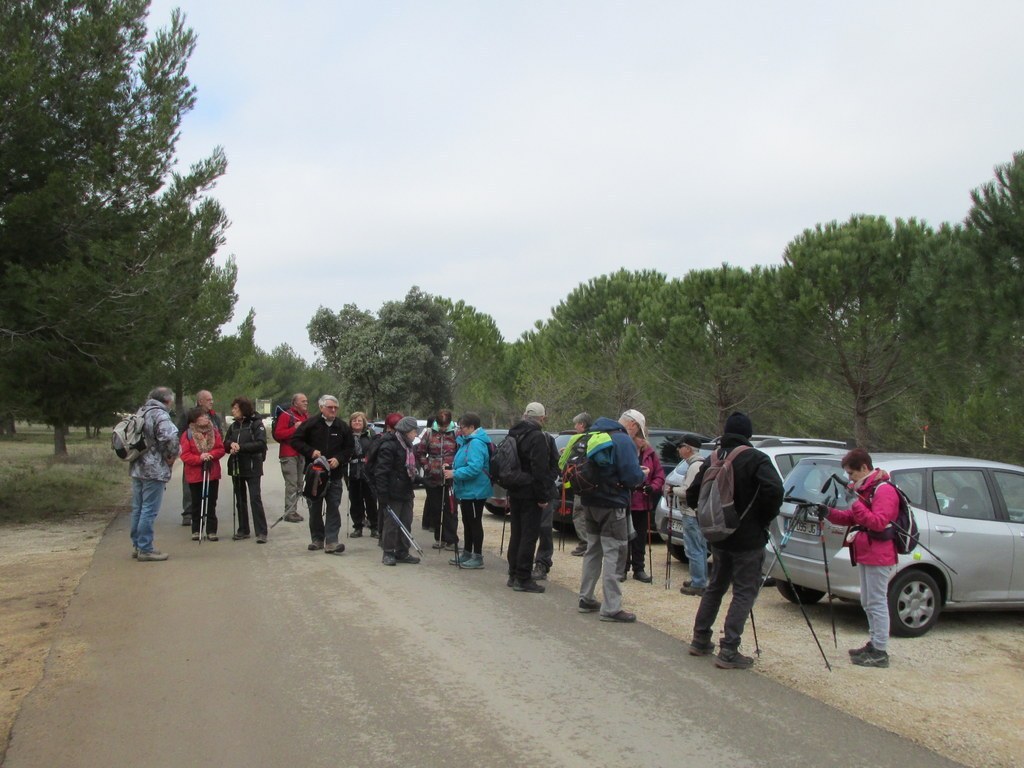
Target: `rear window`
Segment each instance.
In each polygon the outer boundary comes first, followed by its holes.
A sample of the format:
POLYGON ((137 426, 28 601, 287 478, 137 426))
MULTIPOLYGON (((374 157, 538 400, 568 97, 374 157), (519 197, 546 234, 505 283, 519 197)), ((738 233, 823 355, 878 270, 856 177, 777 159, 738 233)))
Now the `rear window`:
POLYGON ((784 486, 787 498, 805 501, 812 503, 825 503, 840 509, 847 509, 853 498, 845 489, 846 476, 838 461, 829 461, 817 459, 805 459, 797 464, 785 479, 784 486))

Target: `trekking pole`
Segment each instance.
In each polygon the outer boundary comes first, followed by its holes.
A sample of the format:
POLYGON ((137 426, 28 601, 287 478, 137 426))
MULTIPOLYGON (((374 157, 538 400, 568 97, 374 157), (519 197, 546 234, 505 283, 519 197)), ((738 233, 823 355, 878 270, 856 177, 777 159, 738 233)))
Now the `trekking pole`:
POLYGON ((675 506, 675 495, 671 490, 671 485, 667 498, 668 518, 665 569, 664 589, 671 589, 671 551, 673 543, 673 510, 675 506))
MULTIPOLYGON (((460 556, 458 534, 457 536, 458 520, 456 513, 456 499, 454 493, 454 480, 449 490, 448 503, 449 508, 456 530, 456 540, 454 544, 455 550, 455 559, 457 568, 462 570, 462 561, 460 556)), ((465 528, 464 533, 465 536, 465 528)))
POLYGON ((829 606, 831 625, 834 643, 834 647, 838 649, 833 598, 831 587, 830 578, 829 559, 827 554, 824 530, 824 519, 819 519, 818 523, 819 533, 819 538, 821 546, 829 606))
POLYGON ((200 535, 199 542, 201 543, 205 535, 207 519, 208 501, 210 477, 210 473, 209 460, 203 462, 202 469, 202 488, 200 512, 200 535))
POLYGON ((755 643, 755 651, 756 655, 760 658, 761 652, 757 635, 756 625, 752 608, 751 609, 749 615, 753 634, 755 643))
POLYGON ((794 585, 784 561, 782 560, 780 551, 775 544, 773 539, 769 536, 769 541, 776 555, 777 561, 781 567, 802 614, 809 628, 813 638, 829 671, 833 671, 830 664, 818 638, 804 606, 794 585))
POLYGON ((505 537, 505 533, 508 516, 510 513, 507 509, 503 519, 502 530, 501 543, 499 549, 499 556, 503 555, 503 546, 505 537))
POLYGON ((405 537, 411 546, 422 556, 424 552, 416 542, 409 531, 391 507, 390 505, 386 505, 386 510, 391 517, 393 521, 398 527, 400 531, 405 537))
MULTIPOLYGON (((800 509, 799 505, 796 511, 783 531, 783 535, 778 548, 776 548, 770 534, 768 539, 772 541, 773 555, 773 560, 764 572, 761 585, 759 591, 764 585, 768 578, 775 563, 779 561, 781 551, 784 551, 795 529, 795 527, 801 515, 800 509)), ((793 501, 787 498, 786 501, 793 501)))
POLYGON ((645 511, 647 532, 647 547, 648 553, 647 562, 653 573, 653 559, 652 536, 652 517, 649 503, 650 499, 648 497, 648 505, 645 511))

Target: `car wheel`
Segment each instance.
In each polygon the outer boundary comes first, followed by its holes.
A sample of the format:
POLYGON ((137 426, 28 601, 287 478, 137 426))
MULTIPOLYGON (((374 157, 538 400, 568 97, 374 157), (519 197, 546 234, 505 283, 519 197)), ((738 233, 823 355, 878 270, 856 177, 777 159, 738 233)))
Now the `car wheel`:
POLYGON ((684 545, 673 543, 669 545, 672 556, 681 563, 688 563, 689 561, 685 551, 684 545))
POLYGON ((782 596, 791 603, 807 605, 813 604, 818 602, 825 596, 825 592, 797 585, 791 585, 786 581, 777 581, 776 587, 782 596))
POLYGON ((905 637, 918 637, 929 631, 937 620, 941 611, 941 594, 935 579, 925 571, 918 569, 906 569, 899 574, 891 581, 888 591, 888 606, 890 618, 890 630, 893 635, 905 637))
POLYGON ((485 503, 485 507, 487 511, 494 515, 498 517, 505 517, 507 514, 507 508, 501 507, 485 503))

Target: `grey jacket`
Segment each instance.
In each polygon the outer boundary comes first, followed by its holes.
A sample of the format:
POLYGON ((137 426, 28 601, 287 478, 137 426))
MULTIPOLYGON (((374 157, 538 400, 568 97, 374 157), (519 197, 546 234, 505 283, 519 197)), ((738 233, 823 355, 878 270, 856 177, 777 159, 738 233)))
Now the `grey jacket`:
POLYGON ((171 467, 167 460, 176 458, 180 451, 179 433, 170 416, 166 405, 155 399, 149 399, 140 410, 145 410, 144 432, 148 448, 134 461, 130 465, 129 474, 133 478, 166 482, 171 478, 171 467))

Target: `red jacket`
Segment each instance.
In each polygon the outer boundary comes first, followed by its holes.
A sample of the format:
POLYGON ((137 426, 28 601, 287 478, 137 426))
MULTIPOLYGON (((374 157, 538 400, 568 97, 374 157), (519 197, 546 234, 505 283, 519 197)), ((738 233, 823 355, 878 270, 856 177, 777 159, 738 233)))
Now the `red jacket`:
POLYGON ((888 473, 876 468, 865 480, 857 492, 857 497, 848 511, 831 508, 827 520, 839 525, 860 526, 866 529, 856 533, 852 545, 854 559, 857 564, 870 565, 895 565, 897 561, 895 542, 891 540, 880 540, 869 536, 867 530, 880 532, 896 519, 899 511, 899 498, 897 492, 890 483, 888 473))
MULTIPOLYGON (((183 463, 185 478, 188 483, 201 483, 203 479, 202 460, 190 430, 185 430, 180 437, 180 457, 183 463)), ((220 460, 226 453, 220 432, 214 428, 214 445, 210 453, 213 458, 210 465, 210 480, 219 480, 221 476, 220 460)))
POLYGON ((293 457, 302 455, 289 443, 300 425, 309 418, 309 413, 301 414, 293 406, 278 416, 272 436, 279 444, 279 458, 293 457))
POLYGON ((642 470, 645 466, 650 469, 642 486, 631 491, 631 511, 641 511, 654 509, 665 482, 665 472, 656 453, 648 444, 644 446, 639 455, 639 464, 642 470))

